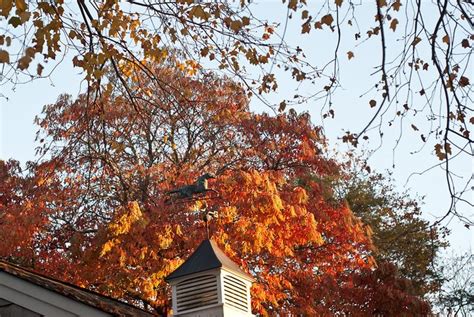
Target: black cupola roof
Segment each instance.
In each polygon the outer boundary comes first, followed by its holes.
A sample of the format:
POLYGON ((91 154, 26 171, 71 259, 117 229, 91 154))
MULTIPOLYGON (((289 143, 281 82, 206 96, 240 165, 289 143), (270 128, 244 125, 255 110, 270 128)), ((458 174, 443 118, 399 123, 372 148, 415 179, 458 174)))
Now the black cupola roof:
POLYGON ((167 282, 174 279, 193 274, 219 268, 222 268, 237 274, 249 280, 253 281, 252 277, 241 269, 238 265, 229 258, 224 253, 217 245, 215 241, 207 239, 205 239, 186 261, 172 273, 165 278, 167 282))

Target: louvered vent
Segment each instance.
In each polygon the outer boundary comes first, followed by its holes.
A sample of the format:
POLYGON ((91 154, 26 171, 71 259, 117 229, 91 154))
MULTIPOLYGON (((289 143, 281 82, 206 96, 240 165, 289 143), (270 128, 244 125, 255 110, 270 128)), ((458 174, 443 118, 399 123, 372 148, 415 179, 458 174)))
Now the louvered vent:
POLYGON ((225 301, 228 305, 248 313, 248 306, 247 288, 244 282, 234 277, 229 275, 224 275, 224 291, 225 301))
POLYGON ((180 312, 210 305, 218 303, 217 278, 215 275, 204 275, 184 280, 177 284, 176 290, 177 310, 180 312))

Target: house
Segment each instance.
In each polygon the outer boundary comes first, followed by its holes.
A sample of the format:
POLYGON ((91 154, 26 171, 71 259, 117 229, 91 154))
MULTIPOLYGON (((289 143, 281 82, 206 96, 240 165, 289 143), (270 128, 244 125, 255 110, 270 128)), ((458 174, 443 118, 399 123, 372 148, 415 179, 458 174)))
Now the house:
POLYGON ((39 317, 43 316, 52 317, 67 317, 71 316, 99 317, 112 316, 135 317, 155 316, 148 312, 106 296, 42 275, 1 260, 0 261, 0 317, 39 317))
MULTIPOLYGON (((166 278, 172 287, 172 300, 174 316, 191 317, 238 317, 251 316, 250 287, 253 281, 252 277, 243 271, 221 251, 213 240, 204 240, 184 263, 166 278)), ((127 317, 150 316, 157 316, 139 308, 100 294, 48 277, 0 260, 0 317, 35 317, 48 316, 55 317, 82 316, 86 317, 119 316, 127 317)))

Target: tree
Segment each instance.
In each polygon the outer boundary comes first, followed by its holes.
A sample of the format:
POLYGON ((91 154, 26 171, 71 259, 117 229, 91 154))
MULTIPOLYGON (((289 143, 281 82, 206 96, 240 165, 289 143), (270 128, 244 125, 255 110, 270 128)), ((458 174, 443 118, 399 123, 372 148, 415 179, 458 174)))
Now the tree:
POLYGON ((211 76, 199 81, 172 68, 157 67, 155 71, 162 79, 179 87, 172 96, 154 87, 155 82, 143 79, 136 94, 148 94, 149 89, 153 91, 153 104, 143 100, 141 113, 130 111, 134 106, 123 98, 119 90, 92 98, 95 102, 86 106, 87 96, 81 96, 76 100, 62 95, 56 103, 45 107, 44 114, 38 121, 43 147, 38 151, 51 159, 40 163, 38 169, 49 167, 43 190, 48 190, 50 184, 59 184, 57 195, 49 197, 48 225, 37 235, 39 258, 31 259, 36 269, 103 293, 164 312, 168 304, 168 290, 163 278, 176 268, 205 236, 202 210, 217 210, 220 217, 211 224, 211 235, 227 253, 258 279, 252 290, 254 310, 264 315, 279 312, 306 314, 329 311, 310 296, 316 291, 307 284, 317 285, 322 278, 373 267, 370 236, 365 225, 355 217, 345 203, 334 204, 323 197, 322 193, 329 191, 314 180, 318 177, 337 177, 340 166, 324 156, 325 142, 320 130, 312 125, 307 114, 290 113, 273 116, 250 112, 244 90, 232 81, 211 76), (215 173, 218 177, 210 186, 219 195, 188 201, 176 200, 167 193, 172 189, 191 182, 205 171, 215 173), (47 237, 54 237, 53 244, 47 237))
POLYGON ((31 187, 35 183, 21 177, 21 170, 18 162, 12 160, 7 162, 0 161, 0 179, 2 180, 0 184, 0 225, 2 229, 0 233, 0 237, 2 240, 2 247, 0 251, 0 256, 7 257, 11 259, 30 259, 34 258, 34 242, 31 238, 38 229, 36 225, 41 222, 43 210, 37 203, 37 194, 33 199, 31 187))
POLYGON ((441 313, 451 316, 468 316, 472 313, 474 306, 474 272, 473 261, 474 255, 467 253, 462 255, 447 257, 438 261, 438 269, 440 273, 440 281, 441 286, 439 291, 433 294, 433 299, 441 313))
MULTIPOLYGON (((327 314, 332 312, 359 313, 367 298, 371 299, 364 312, 385 312, 424 313, 430 309, 406 279, 399 275, 393 265, 382 260, 393 260, 394 248, 388 248, 382 259, 373 249, 371 229, 367 224, 378 226, 379 206, 403 208, 402 198, 380 202, 378 196, 365 200, 367 217, 356 217, 350 209, 352 189, 345 192, 349 205, 332 189, 341 182, 348 181, 342 165, 326 157, 326 144, 320 129, 312 125, 309 116, 292 111, 274 116, 251 113, 244 89, 233 81, 212 75, 197 80, 185 70, 159 66, 154 68, 156 75, 177 87, 173 96, 137 72, 129 80, 136 83, 135 92, 143 112, 135 112, 119 87, 103 95, 83 95, 74 100, 69 96, 60 96, 55 104, 46 106, 37 121, 40 127, 38 152, 44 159, 32 168, 31 179, 42 185, 35 199, 47 207, 43 217, 33 224, 42 226, 36 232, 26 235, 34 238, 34 251, 12 259, 49 274, 109 295, 165 313, 168 305, 168 291, 163 279, 186 258, 205 234, 202 218, 205 210, 218 210, 219 218, 210 224, 213 237, 227 253, 256 276, 257 282, 253 289, 255 311, 265 314, 284 312, 304 314, 327 314), (167 192, 192 181, 204 172, 214 172, 218 177, 211 186, 219 195, 185 201, 173 199, 167 192), (381 279, 385 288, 383 293, 376 284, 381 279), (139 97, 152 94, 153 102, 139 97), (375 266, 372 255, 381 261, 375 266)), ((16 248, 0 245, 1 254, 8 257, 16 248)), ((23 209, 23 200, 17 202, 6 209, 23 209)), ((375 229, 374 241, 380 245, 379 231, 375 229)), ((358 185, 362 192, 375 189, 358 185)), ((19 175, 11 184, 22 183, 19 175)))
POLYGON ((354 316, 366 316, 370 315, 391 316, 431 316, 431 308, 429 303, 421 297, 416 295, 411 281, 399 275, 395 264, 384 262, 380 262, 375 270, 364 268, 356 272, 339 274, 336 278, 327 277, 321 281, 319 288, 318 299, 328 307, 333 314, 344 314, 354 316))
POLYGON ((336 107, 331 98, 341 85, 339 64, 342 58, 356 62, 359 41, 371 46, 373 52, 378 50, 378 59, 374 59, 376 77, 368 86, 370 96, 367 104, 376 111, 372 116, 363 120, 361 131, 348 131, 341 139, 355 145, 372 136, 369 131, 376 128, 380 137, 384 134, 385 124, 398 127, 411 126, 422 144, 428 144, 440 160, 446 171, 446 180, 452 201, 449 211, 441 221, 452 212, 469 226, 473 221, 455 209, 456 202, 472 208, 472 203, 464 198, 465 191, 470 187, 470 178, 458 182, 451 172, 454 159, 473 156, 471 130, 473 122, 470 93, 472 89, 468 72, 471 66, 472 18, 469 14, 470 2, 449 0, 437 1, 432 4, 417 0, 377 0, 362 8, 350 0, 327 0, 314 7, 302 0, 282 1, 287 8, 286 21, 264 22, 255 16, 253 2, 249 1, 214 3, 205 3, 185 0, 174 3, 130 0, 125 3, 115 0, 66 3, 62 1, 29 2, 22 0, 4 0, 0 9, 1 19, 6 22, 0 37, 0 62, 3 68, 2 82, 21 82, 20 72, 28 79, 46 76, 55 68, 49 66, 63 54, 82 70, 90 90, 107 92, 113 88, 105 75, 111 68, 116 74, 116 85, 122 85, 135 112, 144 111, 127 80, 130 69, 139 69, 164 90, 174 90, 173 83, 163 82, 147 65, 161 63, 170 56, 174 56, 174 67, 184 69, 195 75, 200 68, 217 68, 239 80, 247 89, 247 93, 265 101, 266 94, 278 89, 278 70, 285 70, 298 84, 302 82, 313 83, 309 96, 300 96, 274 104, 267 102, 273 109, 283 111, 289 105, 312 98, 322 110, 324 119, 334 117, 336 107), (313 54, 287 44, 285 39, 288 22, 293 17, 301 28, 301 33, 328 32, 335 37, 334 45, 328 53, 329 60, 318 61, 319 68, 312 65, 307 57, 313 54), (347 51, 341 51, 345 34, 355 39, 354 47, 347 51))
POLYGON ((61 180, 55 180, 50 176, 54 171, 53 160, 36 165, 30 161, 27 165, 27 173, 23 172, 18 161, 0 161, 0 217, 0 257, 24 266, 34 268, 39 268, 46 273, 54 272, 55 277, 64 278, 64 272, 57 269, 62 264, 69 264, 63 261, 64 255, 60 244, 61 236, 52 236, 51 226, 61 226, 51 217, 60 212, 67 201, 60 198, 68 195, 67 189, 62 188, 61 180))
POLYGON ((448 235, 447 229, 432 225, 421 217, 420 198, 411 198, 408 192, 399 193, 395 190, 391 177, 378 173, 372 172, 368 166, 360 163, 356 163, 348 171, 347 176, 335 186, 339 186, 338 197, 345 199, 355 215, 361 218, 362 222, 372 227, 372 238, 375 248, 374 257, 378 263, 391 263, 396 265, 399 275, 411 282, 412 295, 422 296, 435 291, 438 287, 438 271, 434 265, 442 248, 447 247, 447 242, 443 239, 448 235))

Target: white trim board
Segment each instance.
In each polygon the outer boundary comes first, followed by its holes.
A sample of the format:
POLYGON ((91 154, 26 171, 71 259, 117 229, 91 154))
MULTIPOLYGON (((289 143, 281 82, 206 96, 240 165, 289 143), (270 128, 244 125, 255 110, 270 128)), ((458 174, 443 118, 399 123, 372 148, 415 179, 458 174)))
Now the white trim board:
POLYGON ((5 272, 0 272, 0 297, 18 305, 48 317, 77 317, 81 316, 88 317, 103 317, 111 315, 93 307, 76 301, 58 293, 54 292, 5 272))

